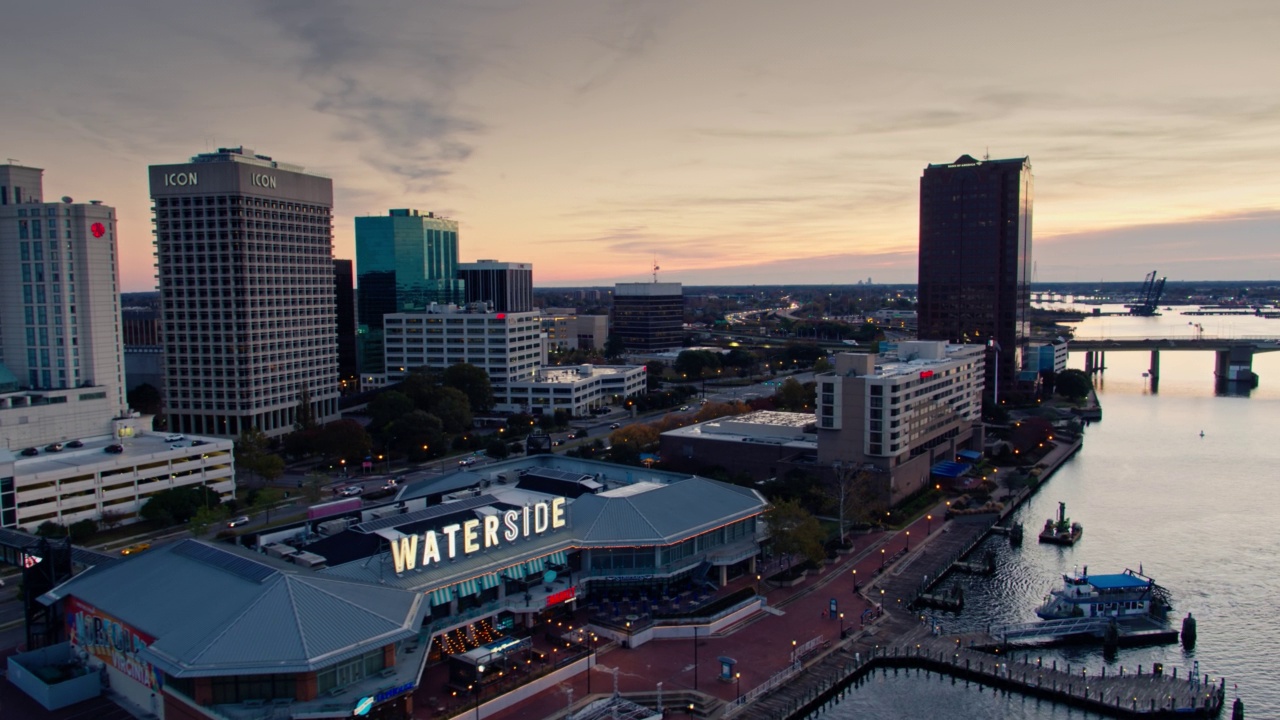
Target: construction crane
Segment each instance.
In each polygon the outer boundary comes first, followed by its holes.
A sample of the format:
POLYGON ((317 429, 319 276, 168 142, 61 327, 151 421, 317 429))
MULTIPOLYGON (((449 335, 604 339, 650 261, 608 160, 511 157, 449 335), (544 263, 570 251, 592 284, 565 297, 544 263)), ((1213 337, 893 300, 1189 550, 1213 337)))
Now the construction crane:
POLYGON ((1152 270, 1146 277, 1137 297, 1137 302, 1126 305, 1131 315, 1137 316, 1148 317, 1156 315, 1165 284, 1166 278, 1162 277, 1157 279, 1157 272, 1152 270))

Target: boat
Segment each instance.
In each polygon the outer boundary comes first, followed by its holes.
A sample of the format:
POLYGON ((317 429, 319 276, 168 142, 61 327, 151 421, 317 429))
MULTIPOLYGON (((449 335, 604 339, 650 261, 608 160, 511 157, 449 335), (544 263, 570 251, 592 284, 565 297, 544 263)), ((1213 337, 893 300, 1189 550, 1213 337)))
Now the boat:
POLYGON ((1126 570, 1122 573, 1090 576, 1086 565, 1082 573, 1063 574, 1063 587, 1051 591, 1035 614, 1044 619, 1099 618, 1164 620, 1171 607, 1167 590, 1139 571, 1126 570))
POLYGON ((1079 522, 1072 523, 1065 515, 1065 502, 1059 502, 1058 518, 1056 522, 1051 518, 1046 520, 1044 528, 1039 535, 1040 542, 1062 545, 1074 545, 1082 535, 1083 529, 1079 522))

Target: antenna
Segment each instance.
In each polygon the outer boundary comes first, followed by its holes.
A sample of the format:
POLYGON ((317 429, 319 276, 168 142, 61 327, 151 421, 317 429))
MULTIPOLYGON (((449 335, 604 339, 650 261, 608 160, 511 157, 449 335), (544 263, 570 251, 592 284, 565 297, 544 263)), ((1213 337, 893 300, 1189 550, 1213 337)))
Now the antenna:
POLYGON ((989 161, 990 157, 989 150, 989 145, 985 148, 983 160, 985 161, 989 161))
POLYGON ((656 285, 657 281, 657 273, 660 269, 656 261, 656 255, 653 262, 653 281, 656 285))

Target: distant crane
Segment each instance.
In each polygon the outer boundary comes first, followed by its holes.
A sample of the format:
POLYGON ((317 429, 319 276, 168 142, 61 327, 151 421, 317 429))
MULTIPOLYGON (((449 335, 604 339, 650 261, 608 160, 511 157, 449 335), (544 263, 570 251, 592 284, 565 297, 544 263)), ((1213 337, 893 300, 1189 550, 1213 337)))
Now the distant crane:
POLYGON ((1142 287, 1137 297, 1137 302, 1126 305, 1131 315, 1137 316, 1148 317, 1156 315, 1166 280, 1165 276, 1157 279, 1157 272, 1153 271, 1146 276, 1142 287))

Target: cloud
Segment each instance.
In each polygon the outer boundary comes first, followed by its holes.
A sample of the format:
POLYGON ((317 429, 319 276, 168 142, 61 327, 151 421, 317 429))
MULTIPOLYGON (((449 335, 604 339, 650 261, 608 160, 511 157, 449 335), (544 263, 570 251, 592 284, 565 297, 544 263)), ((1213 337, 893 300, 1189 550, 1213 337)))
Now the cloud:
POLYGON ((316 96, 311 109, 339 120, 334 140, 361 144, 360 158, 375 169, 399 178, 407 191, 419 193, 438 189, 474 153, 473 139, 485 131, 485 125, 458 109, 458 89, 469 77, 476 63, 461 47, 457 33, 451 32, 467 13, 466 8, 444 4, 409 3, 381 13, 369 13, 361 6, 336 2, 291 0, 266 4, 262 14, 296 45, 300 53, 295 60, 298 77, 316 96))

